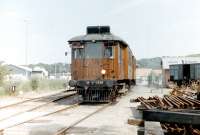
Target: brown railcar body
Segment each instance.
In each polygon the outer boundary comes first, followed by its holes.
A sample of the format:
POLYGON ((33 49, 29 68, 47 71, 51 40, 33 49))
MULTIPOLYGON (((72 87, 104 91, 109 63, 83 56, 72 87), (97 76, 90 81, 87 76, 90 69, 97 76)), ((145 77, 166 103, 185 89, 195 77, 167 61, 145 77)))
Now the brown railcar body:
POLYGON ((136 60, 132 52, 127 43, 120 38, 110 33, 110 28, 106 26, 95 26, 87 29, 87 34, 82 36, 78 36, 73 38, 68 41, 72 49, 72 57, 71 70, 72 80, 69 82, 70 86, 75 87, 80 95, 82 95, 84 101, 88 102, 103 102, 113 100, 116 96, 119 90, 125 87, 129 88, 130 86, 135 84, 135 80, 136 78, 135 74, 136 68, 136 60))
POLYGON ((71 70, 72 72, 72 79, 77 80, 91 80, 102 79, 101 69, 105 69, 107 73, 105 75, 104 79, 110 79, 112 75, 113 76, 116 76, 114 75, 113 60, 109 59, 87 59, 81 60, 83 59, 72 60, 71 70))
POLYGON ((92 59, 73 59, 71 65, 72 79, 77 80, 96 80, 100 79, 113 80, 135 80, 135 71, 136 65, 134 57, 131 53, 127 53, 130 52, 130 51, 128 46, 124 47, 125 46, 121 47, 119 46, 123 46, 119 43, 118 43, 114 46, 113 47, 114 53, 114 57, 112 58, 92 59), (121 49, 123 55, 122 56, 122 60, 123 61, 119 62, 119 49, 121 49), (102 77, 101 71, 102 69, 106 70, 106 74, 103 76, 102 77), (131 71, 129 72, 128 66, 132 67, 131 71), (131 55, 130 57, 128 56, 131 55), (130 66, 129 64, 130 62, 130 66))

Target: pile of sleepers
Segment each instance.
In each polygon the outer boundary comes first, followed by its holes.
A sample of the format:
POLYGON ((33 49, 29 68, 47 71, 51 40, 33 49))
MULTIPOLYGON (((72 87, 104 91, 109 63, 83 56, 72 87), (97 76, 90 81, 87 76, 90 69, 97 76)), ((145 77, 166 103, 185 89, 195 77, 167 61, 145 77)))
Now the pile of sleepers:
POLYGON ((197 93, 197 91, 187 88, 183 89, 181 88, 182 89, 178 88, 173 88, 171 92, 170 91, 170 95, 181 96, 195 97, 197 93))
POLYGON ((151 97, 147 98, 139 97, 136 99, 131 100, 131 102, 140 102, 142 106, 137 109, 160 109, 164 110, 177 109, 200 109, 200 101, 198 100, 187 97, 177 96, 169 95, 171 96, 164 96, 163 98, 156 96, 151 97))
POLYGON ((179 96, 183 96, 194 97, 196 96, 198 91, 200 91, 200 80, 196 81, 192 81, 188 84, 184 84, 180 86, 174 85, 173 84, 170 88, 173 90, 169 93, 172 95, 179 96))
POLYGON ((157 96, 149 97, 150 98, 139 97, 135 99, 131 100, 131 102, 140 102, 141 104, 142 105, 138 107, 138 109, 143 111, 143 120, 146 121, 156 121, 161 123, 161 126, 165 134, 170 135, 172 134, 175 135, 189 134, 194 135, 200 135, 200 101, 189 97, 177 96, 171 95, 167 95, 162 98, 157 96))

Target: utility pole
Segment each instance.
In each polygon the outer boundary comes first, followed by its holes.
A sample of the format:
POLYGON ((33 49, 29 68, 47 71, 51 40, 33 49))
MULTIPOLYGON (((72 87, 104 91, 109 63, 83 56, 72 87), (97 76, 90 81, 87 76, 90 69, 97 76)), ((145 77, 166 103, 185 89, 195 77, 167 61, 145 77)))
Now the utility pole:
POLYGON ((25 65, 28 65, 28 52, 29 42, 29 38, 28 40, 29 36, 28 26, 29 24, 29 19, 26 19, 24 20, 25 24, 25 65))
POLYGON ((57 72, 56 69, 57 71, 56 66, 56 62, 55 65, 55 79, 57 75, 56 72, 57 72))

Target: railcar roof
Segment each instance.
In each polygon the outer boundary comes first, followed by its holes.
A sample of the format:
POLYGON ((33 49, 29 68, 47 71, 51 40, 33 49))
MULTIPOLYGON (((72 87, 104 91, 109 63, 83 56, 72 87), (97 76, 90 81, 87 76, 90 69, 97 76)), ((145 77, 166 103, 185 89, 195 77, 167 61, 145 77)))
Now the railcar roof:
POLYGON ((67 42, 71 43, 73 42, 88 41, 94 41, 92 40, 99 41, 118 41, 122 43, 127 46, 128 44, 123 40, 119 37, 112 34, 87 34, 85 35, 77 36, 72 38, 67 42))

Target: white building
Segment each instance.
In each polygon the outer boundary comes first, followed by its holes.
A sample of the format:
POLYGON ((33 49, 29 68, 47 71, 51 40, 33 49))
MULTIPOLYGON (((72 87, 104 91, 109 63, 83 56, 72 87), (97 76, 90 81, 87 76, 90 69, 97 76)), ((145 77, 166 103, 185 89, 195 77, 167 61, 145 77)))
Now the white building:
POLYGON ((150 74, 152 70, 153 69, 145 68, 137 68, 136 71, 136 84, 139 85, 148 85, 149 80, 148 82, 149 77, 148 79, 148 77, 150 74))
POLYGON ((33 68, 31 77, 36 78, 43 79, 48 78, 48 71, 43 68, 39 67, 34 67, 36 68, 33 68))
POLYGON ((138 85, 142 85, 146 86, 144 85, 148 86, 146 85, 151 86, 149 85, 153 86, 155 85, 158 86, 162 86, 162 70, 156 70, 148 68, 137 68, 136 71, 136 84, 138 85))
POLYGON ((11 65, 7 65, 9 72, 8 79, 11 80, 16 81, 20 81, 27 80, 31 78, 32 69, 24 66, 20 66, 9 64, 11 65))
POLYGON ((71 80, 71 73, 69 72, 65 73, 55 73, 57 74, 54 73, 49 75, 49 79, 59 79, 68 81, 71 80))

